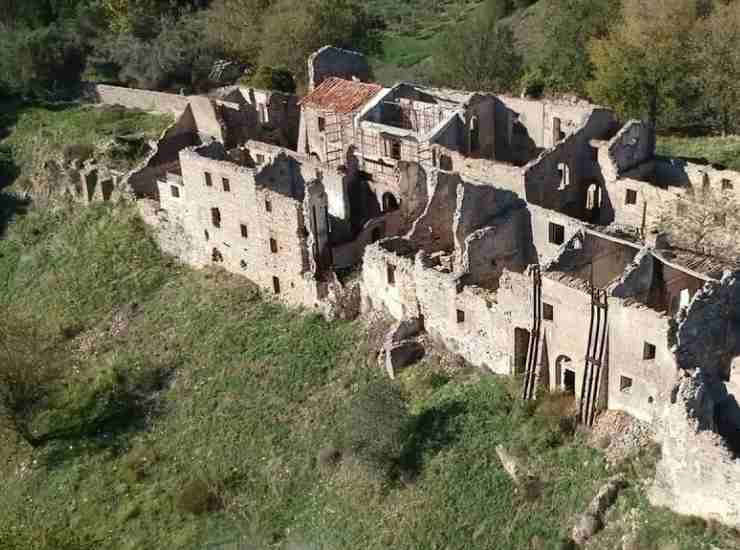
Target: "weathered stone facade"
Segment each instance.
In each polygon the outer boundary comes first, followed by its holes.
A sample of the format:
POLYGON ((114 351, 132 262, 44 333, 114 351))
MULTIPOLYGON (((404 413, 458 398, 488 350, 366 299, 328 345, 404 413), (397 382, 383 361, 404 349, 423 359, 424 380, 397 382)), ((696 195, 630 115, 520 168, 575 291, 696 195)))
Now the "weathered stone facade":
MULTIPOLYGON (((235 114, 256 104, 236 89, 221 95, 223 104, 189 100, 191 144, 181 137, 154 167, 159 211, 146 202, 148 217, 160 226, 163 246, 194 266, 216 264, 247 277, 281 300, 336 316, 351 316, 361 295, 362 308, 384 310, 402 326, 414 326, 473 364, 496 373, 522 376, 522 398, 532 398, 545 389, 572 392, 585 425, 602 409, 618 409, 657 426, 665 448, 653 497, 681 511, 714 517, 740 527, 739 508, 721 503, 740 496, 736 482, 722 483, 738 469, 740 361, 740 261, 682 249, 655 232, 663 203, 678 195, 690 203, 708 187, 735 199, 740 188, 740 173, 654 156, 654 135, 646 124, 634 120, 621 127, 612 111, 577 101, 542 101, 419 87, 405 82, 388 89, 349 78, 364 69, 358 58, 330 49, 312 56, 308 69, 316 83, 301 101, 297 151, 250 131, 249 115, 235 114), (681 454, 690 443, 698 446, 691 456, 713 471, 705 488, 701 486, 701 473, 681 454), (342 285, 334 273, 361 268, 360 287, 342 285), (689 378, 712 408, 704 412, 685 388, 689 378), (693 493, 706 500, 708 506, 679 504, 693 493)), ((388 341, 384 361, 400 365, 417 352, 416 344, 399 337, 388 341)))

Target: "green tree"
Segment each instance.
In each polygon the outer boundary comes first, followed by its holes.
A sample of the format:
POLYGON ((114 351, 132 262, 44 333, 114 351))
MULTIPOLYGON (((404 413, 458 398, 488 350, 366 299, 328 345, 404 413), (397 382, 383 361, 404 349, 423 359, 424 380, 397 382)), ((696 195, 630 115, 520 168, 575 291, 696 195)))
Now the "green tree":
POLYGON ((434 55, 435 77, 439 84, 475 90, 505 91, 511 89, 520 74, 522 66, 521 58, 516 51, 512 33, 509 27, 500 21, 506 12, 506 2, 491 0, 486 4, 472 21, 464 21, 443 34, 436 47, 434 55))
POLYGON ((672 113, 688 107, 691 90, 684 79, 691 63, 690 42, 691 31, 697 19, 696 0, 623 0, 622 20, 613 28, 608 37, 591 41, 588 48, 591 61, 594 67, 594 78, 587 85, 587 90, 596 101, 605 103, 615 108, 622 117, 646 117, 656 125, 668 121, 672 113))
POLYGON ((295 81, 292 74, 287 69, 280 67, 275 68, 268 66, 260 66, 254 75, 247 79, 244 83, 252 87, 263 89, 281 91, 287 93, 295 93, 296 89, 295 81))
POLYGON ((547 87, 559 91, 585 92, 586 82, 592 78, 593 68, 586 46, 590 40, 606 37, 610 25, 619 18, 620 0, 557 0, 549 4, 545 34, 544 54, 539 65, 544 74, 547 87))
POLYGON ((368 14, 363 4, 355 0, 308 0, 297 5, 293 0, 280 0, 270 11, 264 21, 260 65, 285 66, 302 82, 306 82, 306 59, 314 51, 325 45, 332 45, 371 53, 377 49, 376 33, 378 22, 368 14))
POLYGON ((740 2, 736 1, 726 5, 719 4, 707 18, 700 21, 693 32, 693 40, 695 48, 697 72, 703 98, 708 106, 717 116, 721 130, 725 134, 740 130, 740 2))
POLYGON ((256 65, 260 51, 263 16, 274 2, 273 0, 215 0, 209 8, 202 13, 206 31, 205 37, 211 48, 224 54, 227 58, 251 65, 256 65))

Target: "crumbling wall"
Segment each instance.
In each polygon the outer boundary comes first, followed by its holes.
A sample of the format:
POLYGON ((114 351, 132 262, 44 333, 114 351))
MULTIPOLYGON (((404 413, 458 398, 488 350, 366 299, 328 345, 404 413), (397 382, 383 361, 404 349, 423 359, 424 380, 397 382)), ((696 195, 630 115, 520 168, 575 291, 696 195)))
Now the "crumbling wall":
POLYGON ((609 374, 607 403, 609 409, 624 411, 646 422, 652 422, 658 409, 670 400, 670 390, 677 379, 677 369, 672 349, 671 336, 673 328, 671 318, 646 306, 629 299, 610 298, 608 314, 609 324, 609 374), (654 357, 646 356, 646 345, 654 346, 654 357))
POLYGON ((637 120, 631 120, 622 127, 606 146, 599 148, 598 159, 605 180, 609 181, 617 179, 625 172, 632 169, 645 162, 649 161, 653 158, 655 146, 654 131, 647 123, 637 120))
POLYGON ((400 211, 396 210, 381 214, 379 217, 368 220, 353 240, 336 245, 332 247, 332 252, 334 267, 340 269, 345 268, 359 264, 362 260, 365 247, 376 241, 378 237, 381 238, 389 237, 398 235, 402 226, 400 211))
POLYGON ((527 208, 530 214, 530 219, 532 239, 535 254, 542 264, 556 257, 559 253, 561 245, 556 242, 552 242, 550 224, 556 224, 563 227, 563 244, 568 242, 575 234, 583 230, 585 224, 571 217, 528 203, 527 208))
POLYGON ((414 223, 407 237, 412 241, 429 253, 442 250, 453 250, 454 244, 453 223, 457 205, 457 188, 460 183, 460 179, 458 175, 438 171, 430 175, 430 195, 427 205, 422 214, 414 223))
POLYGON ((418 249, 410 242, 404 238, 396 237, 387 239, 367 246, 363 257, 362 286, 363 311, 375 309, 384 310, 397 320, 419 317, 419 311, 416 292, 416 283, 414 265, 414 255, 418 249))
POLYGON ((655 478, 648 494, 652 505, 668 507, 679 513, 718 521, 740 529, 740 459, 734 457, 721 437, 711 431, 714 403, 706 381, 700 373, 690 376, 684 377, 675 388, 673 398, 664 405, 661 412, 656 433, 662 449, 661 458, 657 466, 655 478))
POLYGON ((312 90, 327 78, 332 76, 350 80, 354 77, 364 82, 368 82, 371 77, 371 71, 368 62, 364 55, 358 52, 342 49, 332 46, 324 46, 309 56, 308 61, 308 92, 312 90))
POLYGON ((524 199, 523 171, 521 167, 483 158, 476 158, 468 157, 454 150, 438 145, 436 149, 437 165, 443 170, 458 172, 465 180, 476 180, 487 183, 499 189, 511 191, 524 199))
POLYGON ((100 84, 96 84, 94 91, 95 99, 100 103, 110 105, 120 105, 127 108, 170 114, 178 116, 188 107, 188 97, 181 95, 115 86, 100 84))

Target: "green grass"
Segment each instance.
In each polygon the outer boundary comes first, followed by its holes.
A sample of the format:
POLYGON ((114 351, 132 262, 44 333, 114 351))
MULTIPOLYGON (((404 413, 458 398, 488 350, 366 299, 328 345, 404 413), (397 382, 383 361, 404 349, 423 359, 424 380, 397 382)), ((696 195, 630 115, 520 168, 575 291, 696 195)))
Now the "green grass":
POLYGON ((159 137, 165 128, 172 123, 172 117, 165 115, 156 115, 136 110, 130 110, 115 106, 87 106, 76 103, 49 104, 45 103, 24 104, 16 101, 9 102, 0 109, 0 137, 5 130, 10 135, 0 142, 0 186, 12 167, 18 175, 27 177, 36 172, 42 171, 44 162, 51 159, 94 157, 104 162, 108 167, 125 171, 131 169, 148 151, 148 141, 159 137))
POLYGON ((740 136, 714 137, 688 137, 658 136, 656 151, 659 155, 687 157, 706 160, 711 163, 723 165, 731 169, 740 170, 740 136))
MULTIPOLYGON (((321 465, 321 450, 339 445, 351 397, 378 373, 368 329, 358 322, 327 323, 313 315, 302 315, 265 300, 251 283, 219 271, 192 271, 162 257, 131 207, 102 205, 87 209, 35 210, 13 222, 0 246, 0 305, 7 314, 33 320, 47 340, 55 343, 69 372, 34 418, 37 430, 58 434, 33 452, 5 431, 0 449, 0 548, 76 549, 203 548, 205 543, 242 537, 255 548, 384 548, 523 549, 536 539, 553 550, 608 473, 600 454, 583 446, 559 420, 567 402, 556 395, 529 406, 518 402, 512 381, 466 371, 449 377, 431 359, 405 372, 399 383, 408 408, 402 450, 392 476, 368 467, 345 451, 338 465, 321 465), (517 454, 542 480, 542 495, 530 499, 517 492, 496 458, 495 445, 502 444, 517 454), (22 463, 28 468, 22 477, 15 474, 22 463)), ((638 488, 624 498, 624 509, 639 509, 645 539, 697 544, 731 542, 729 530, 704 528, 701 522, 680 523, 673 514, 649 508, 638 488)))

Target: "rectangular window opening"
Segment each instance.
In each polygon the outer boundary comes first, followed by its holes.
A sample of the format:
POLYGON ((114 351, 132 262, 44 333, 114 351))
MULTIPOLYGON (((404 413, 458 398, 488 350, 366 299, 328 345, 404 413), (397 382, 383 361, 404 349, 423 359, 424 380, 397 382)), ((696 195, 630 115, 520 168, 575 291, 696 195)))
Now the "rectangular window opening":
POLYGON ((272 280, 273 284, 273 290, 275 295, 280 294, 281 289, 280 286, 280 281, 278 277, 273 276, 272 280))
POLYGON ((543 312, 542 310, 543 319, 550 321, 554 320, 554 310, 553 305, 547 303, 543 303, 543 312))
POLYGON ((633 205, 637 203, 637 193, 635 190, 627 189, 626 192, 625 203, 629 205, 633 205))
POLYGON ((389 285, 394 285, 395 283, 395 273, 396 267, 392 265, 388 264, 390 265, 387 265, 387 281, 389 285))
POLYGON ((656 346, 648 342, 645 341, 643 351, 643 360, 650 360, 655 359, 656 355, 656 346))
POLYGON ((240 224, 240 228, 241 236, 246 239, 247 237, 248 239, 248 230, 247 225, 243 224, 240 224))
POLYGON ((390 150, 390 157, 396 160, 401 160, 401 141, 396 139, 391 139, 393 140, 389 140, 390 150))
POLYGON ((460 324, 465 322, 465 312, 462 310, 457 309, 456 314, 457 323, 460 324))
POLYGON ((222 178, 223 191, 226 192, 230 192, 230 182, 228 178, 222 178))
POLYGON ((630 393, 632 388, 633 382, 632 378, 620 375, 620 391, 626 393, 630 393))
POLYGON ((734 186, 731 180, 724 178, 721 181, 721 186, 722 190, 732 190, 734 186))
POLYGON ((214 227, 219 228, 221 225, 221 216, 220 211, 219 209, 214 207, 215 208, 211 208, 211 212, 212 224, 214 227))
POLYGON ((178 187, 173 185, 173 186, 170 187, 172 197, 179 198, 180 196, 179 188, 178 187))
POLYGON ((266 212, 272 212, 272 206, 270 201, 266 199, 265 204, 265 208, 266 212))
POLYGON ((206 172, 204 173, 205 181, 205 185, 209 187, 213 186, 212 185, 212 177, 210 173, 206 172))
POLYGON ((277 253, 278 251, 278 245, 276 239, 272 238, 271 237, 269 241, 270 249, 271 253, 277 253))
POLYGON ((324 117, 318 117, 318 131, 321 132, 325 132, 326 126, 326 121, 324 117))
POLYGON ((564 244, 565 236, 564 226, 551 222, 549 224, 549 242, 553 244, 560 245, 564 244))

